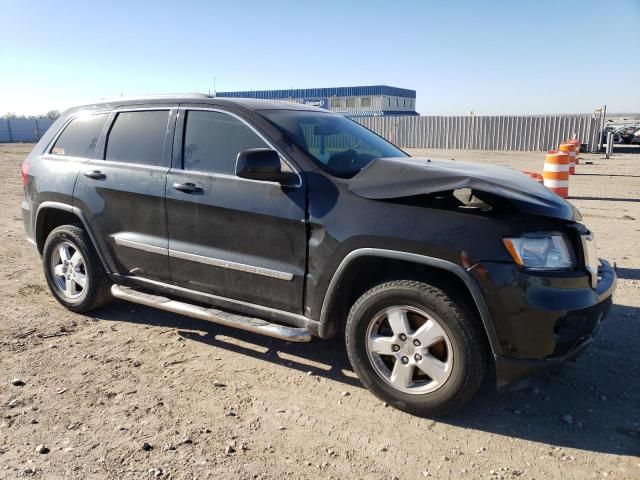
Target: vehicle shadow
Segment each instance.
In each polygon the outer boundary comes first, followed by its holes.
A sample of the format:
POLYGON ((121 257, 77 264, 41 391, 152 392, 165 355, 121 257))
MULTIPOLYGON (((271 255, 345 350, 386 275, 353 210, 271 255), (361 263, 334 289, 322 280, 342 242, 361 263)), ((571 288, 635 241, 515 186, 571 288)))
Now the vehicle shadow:
POLYGON ((590 176, 611 177, 617 177, 636 178, 640 178, 640 175, 619 174, 597 173, 575 173, 574 176, 590 176))
POLYGON ((603 201, 626 202, 632 202, 636 203, 640 202, 640 198, 627 198, 605 197, 583 196, 574 196, 572 195, 567 198, 570 200, 586 200, 603 201))
POLYGON ((616 274, 619 279, 636 280, 640 280, 640 269, 629 268, 621 267, 615 267, 616 274))
POLYGON ((640 153, 640 144, 615 144, 613 148, 612 154, 636 154, 640 153))
POLYGON ((188 340, 196 341, 232 352, 238 353, 304 372, 311 372, 316 375, 352 386, 362 387, 360 383, 353 373, 345 349, 344 342, 339 339, 325 340, 314 338, 308 343, 289 342, 233 328, 140 305, 134 305, 135 315, 130 312, 132 304, 118 300, 99 312, 99 318, 103 320, 121 321, 168 328, 175 328, 180 336, 188 340))
MULTIPOLYGON (((640 144, 636 143, 632 144, 617 143, 613 145, 612 154, 614 155, 636 154, 640 153, 640 144)), ((602 148, 599 152, 598 150, 590 153, 597 154, 599 153, 604 155, 606 151, 606 141, 602 144, 602 148)))
MULTIPOLYGON (((436 420, 441 423, 558 446, 619 455, 640 455, 640 383, 637 378, 640 362, 636 347, 640 340, 640 308, 614 304, 610 315, 593 345, 575 362, 548 370, 533 377, 529 387, 514 392, 498 393, 495 388, 495 375, 491 371, 473 401, 458 413, 436 420)), ((138 305, 133 313, 129 303, 117 301, 99 312, 99 319, 178 329, 177 333, 187 340, 200 342, 210 346, 245 355, 270 363, 312 374, 356 388, 363 388, 352 372, 342 339, 324 340, 314 339, 309 343, 294 343, 270 338, 247 332, 138 305)))

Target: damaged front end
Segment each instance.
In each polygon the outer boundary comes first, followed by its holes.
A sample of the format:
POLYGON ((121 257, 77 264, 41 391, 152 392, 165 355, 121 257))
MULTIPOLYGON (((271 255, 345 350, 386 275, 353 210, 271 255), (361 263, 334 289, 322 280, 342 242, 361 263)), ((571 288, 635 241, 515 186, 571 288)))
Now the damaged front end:
POLYGON ((349 190, 357 196, 382 202, 425 208, 438 213, 422 224, 417 210, 412 210, 416 227, 423 236, 426 253, 442 256, 445 252, 460 265, 478 286, 490 311, 490 321, 495 329, 498 342, 492 342, 498 387, 502 389, 514 384, 539 368, 576 357, 590 342, 609 310, 616 281, 615 271, 606 261, 600 260, 587 248, 592 241, 592 233, 579 223, 581 216, 575 207, 520 171, 509 168, 453 161, 440 161, 423 158, 388 158, 375 160, 349 180, 349 190), (464 217, 455 214, 448 222, 442 211, 471 214, 464 217))
POLYGON ((371 199, 399 201, 432 207, 457 208, 482 211, 493 210, 542 216, 569 221, 578 221, 582 219, 576 208, 526 175, 511 168, 463 162, 430 159, 417 157, 405 158, 394 158, 376 159, 349 180, 349 189, 358 196, 371 199))

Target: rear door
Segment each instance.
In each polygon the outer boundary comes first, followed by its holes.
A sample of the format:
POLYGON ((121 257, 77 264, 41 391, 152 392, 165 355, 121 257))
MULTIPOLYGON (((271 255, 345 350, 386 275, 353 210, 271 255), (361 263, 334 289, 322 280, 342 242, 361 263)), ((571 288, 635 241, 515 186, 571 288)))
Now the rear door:
POLYGON ((37 204, 46 201, 53 201, 72 206, 73 200, 73 193, 78 173, 82 167, 93 155, 109 116, 109 112, 80 112, 69 119, 52 140, 43 154, 29 169, 29 174, 33 179, 33 184, 28 186, 26 194, 35 204, 32 211, 28 209, 29 205, 23 202, 23 212, 32 216, 27 224, 33 225, 37 211, 37 204))
POLYGON ((177 109, 170 106, 151 108, 119 109, 111 114, 106 130, 93 158, 85 164, 79 174, 74 193, 74 203, 84 212, 101 248, 108 254, 114 270, 119 273, 166 281, 170 279, 168 256, 168 240, 166 216, 165 185, 171 159, 173 133, 177 109))
MULTIPOLYGON (((277 183, 243 179, 235 176, 235 164, 238 153, 245 149, 262 147, 273 148, 264 135, 255 128, 248 119, 224 110, 208 108, 181 108, 176 128, 176 146, 174 150, 174 166, 169 173, 167 181, 167 205, 170 261, 174 283, 187 288, 245 302, 297 313, 301 312, 306 261, 305 187, 301 178, 298 186, 286 188, 277 183)), ((283 169, 293 169, 283 158, 283 169)))

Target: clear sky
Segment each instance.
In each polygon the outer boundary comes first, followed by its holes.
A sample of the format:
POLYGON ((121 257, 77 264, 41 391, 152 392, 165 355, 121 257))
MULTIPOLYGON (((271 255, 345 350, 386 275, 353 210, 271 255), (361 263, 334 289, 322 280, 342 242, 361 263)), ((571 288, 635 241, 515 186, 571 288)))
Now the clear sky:
POLYGON ((640 112, 640 0, 594 1, 589 0, 447 1, 442 0, 294 1, 263 0, 207 1, 75 1, 0 0, 0 113, 36 114, 114 96, 213 90, 213 77, 218 91, 388 84, 417 90, 417 110, 422 114, 509 114, 589 112, 605 103, 609 112, 640 112))

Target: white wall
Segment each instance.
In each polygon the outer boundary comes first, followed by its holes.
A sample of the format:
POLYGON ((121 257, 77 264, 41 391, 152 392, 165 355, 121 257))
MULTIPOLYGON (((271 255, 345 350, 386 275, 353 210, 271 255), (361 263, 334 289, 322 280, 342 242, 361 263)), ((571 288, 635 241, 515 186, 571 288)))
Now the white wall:
POLYGON ((378 96, 368 96, 371 100, 371 107, 362 107, 361 102, 363 96, 351 97, 329 97, 329 109, 335 112, 348 114, 350 112, 366 110, 383 111, 415 111, 415 99, 411 99, 403 97, 385 96, 376 95, 378 96), (331 107, 331 100, 340 99, 340 107, 331 107), (355 107, 347 107, 347 99, 355 99, 355 107))

